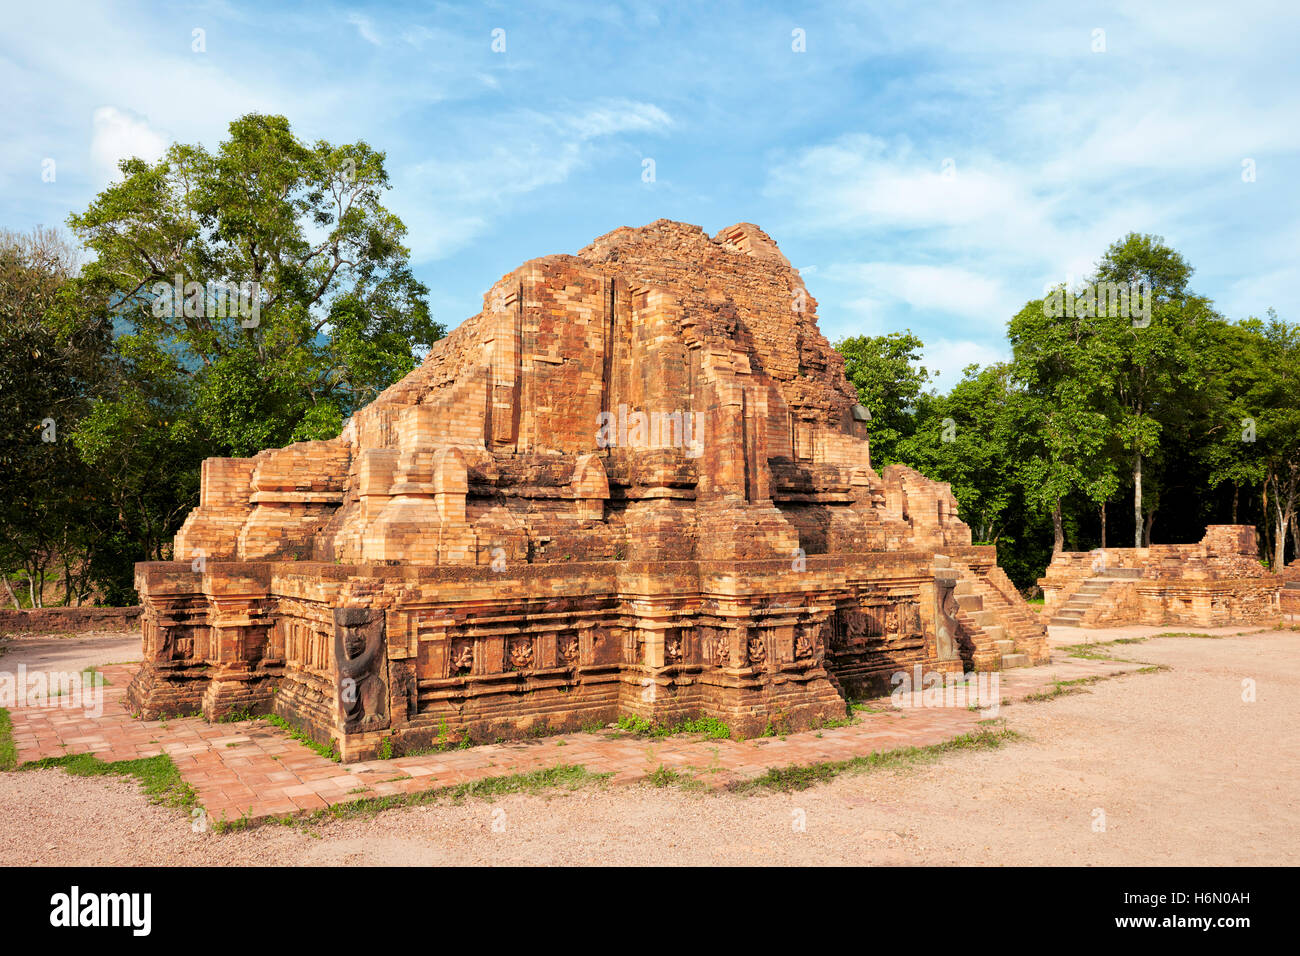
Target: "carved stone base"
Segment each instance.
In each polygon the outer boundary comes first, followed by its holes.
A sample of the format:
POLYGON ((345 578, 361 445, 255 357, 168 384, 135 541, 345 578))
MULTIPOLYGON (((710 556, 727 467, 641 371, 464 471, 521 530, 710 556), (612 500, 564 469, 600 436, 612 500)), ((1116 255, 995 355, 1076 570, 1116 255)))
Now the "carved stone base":
POLYGON ((136 674, 126 691, 126 700, 131 711, 142 719, 151 720, 168 717, 191 716, 202 712, 204 695, 208 685, 208 668, 200 666, 170 666, 145 664, 136 674))
POLYGON ((239 679, 212 679, 204 692, 202 700, 202 710, 204 717, 210 721, 217 721, 241 715, 263 715, 272 712, 278 677, 265 672, 253 673, 239 679))

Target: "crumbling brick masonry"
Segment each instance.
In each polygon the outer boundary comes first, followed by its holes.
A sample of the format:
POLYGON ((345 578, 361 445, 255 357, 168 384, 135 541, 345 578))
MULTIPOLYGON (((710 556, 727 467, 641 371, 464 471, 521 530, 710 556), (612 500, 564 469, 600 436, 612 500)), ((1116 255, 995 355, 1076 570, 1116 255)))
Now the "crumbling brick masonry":
POLYGON ((461 740, 483 740, 606 722, 625 712, 664 722, 711 714, 742 734, 807 727, 845 714, 845 697, 889 687, 891 674, 917 665, 939 673, 1039 662, 1047 657, 1044 629, 997 566, 993 547, 974 547, 950 489, 900 465, 872 470, 866 421, 840 357, 818 331, 814 300, 776 245, 759 227, 741 223, 710 237, 697 227, 661 220, 641 229, 619 228, 577 253, 533 259, 493 285, 479 312, 436 345, 421 366, 351 418, 338 438, 203 464, 201 501, 175 539, 175 562, 138 565, 145 661, 128 694, 141 715, 201 711, 208 716, 273 710, 349 759, 461 740))

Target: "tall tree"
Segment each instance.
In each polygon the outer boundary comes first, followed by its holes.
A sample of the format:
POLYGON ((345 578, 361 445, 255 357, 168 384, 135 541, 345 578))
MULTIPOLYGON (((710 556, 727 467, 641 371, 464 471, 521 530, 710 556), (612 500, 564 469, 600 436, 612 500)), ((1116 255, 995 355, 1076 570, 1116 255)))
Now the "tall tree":
MULTIPOLYGON (((230 123, 229 136, 212 154, 199 145, 174 144, 156 165, 134 158, 121 163, 122 177, 69 222, 95 256, 82 275, 85 296, 111 305, 119 319, 123 354, 148 366, 155 383, 168 378, 164 391, 182 390, 188 399, 173 437, 208 442, 212 450, 241 456, 295 440, 332 437, 355 409, 414 367, 419 353, 444 333, 428 314, 427 289, 413 277, 402 241, 406 227, 379 202, 389 183, 383 156, 363 142, 338 146, 321 141, 309 146, 294 136, 285 117, 250 114, 230 123)), ((113 441, 115 424, 130 419, 108 401, 95 409, 90 427, 113 441)))
POLYGON ((68 296, 77 268, 77 251, 55 230, 38 228, 27 234, 0 231, 0 567, 6 596, 18 605, 10 574, 25 577, 28 604, 43 605, 48 574, 61 571, 64 604, 79 600, 88 593, 87 564, 105 543, 95 530, 103 519, 103 486, 110 476, 86 468, 69 439, 104 374, 110 328, 104 317, 82 307, 68 296))
MULTIPOLYGON (((1106 409, 1109 374, 1106 357, 1093 347, 1093 316, 1052 308, 1050 296, 1027 303, 1009 323, 1008 334, 1013 352, 1011 376, 1024 388, 1019 408, 1020 437, 1018 458, 1029 500, 1052 515, 1054 553, 1065 549, 1064 501, 1072 494, 1082 494, 1101 507, 1116 492, 1118 481, 1109 451, 1114 446, 1114 427, 1106 409)), ((1065 295, 1069 290, 1057 289, 1052 295, 1065 295)))
POLYGON ((845 358, 845 374, 858 391, 859 400, 871 413, 869 428, 873 464, 878 468, 897 461, 899 443, 914 433, 916 426, 915 410, 918 399, 929 380, 928 371, 919 363, 923 342, 908 330, 877 336, 856 336, 843 339, 834 346, 845 358))
POLYGON ((1195 348, 1199 324, 1217 318, 1207 299, 1188 293, 1187 284, 1194 269, 1159 237, 1132 233, 1109 246, 1089 284, 1091 297, 1084 295, 1085 320, 1092 331, 1086 344, 1098 354, 1094 367, 1101 367, 1106 387, 1113 399, 1111 413, 1117 435, 1132 464, 1134 531, 1134 547, 1148 543, 1155 510, 1153 501, 1144 509, 1144 462, 1159 451, 1162 429, 1182 413, 1180 398, 1188 389, 1195 389, 1201 368, 1195 348), (1124 309, 1122 295, 1105 295, 1106 285, 1128 293, 1128 309, 1124 309))

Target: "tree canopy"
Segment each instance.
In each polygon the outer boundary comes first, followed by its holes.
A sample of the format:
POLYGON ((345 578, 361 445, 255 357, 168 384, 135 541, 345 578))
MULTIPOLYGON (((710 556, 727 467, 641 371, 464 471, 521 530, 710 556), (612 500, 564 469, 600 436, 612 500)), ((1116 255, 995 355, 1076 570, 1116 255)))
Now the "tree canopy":
MULTIPOLYGON (((0 241, 0 302, 5 350, 0 362, 6 428, 17 430, 6 447, 16 491, 5 496, 4 533, 40 537, 46 554, 72 554, 78 567, 91 566, 100 598, 129 601, 133 562, 167 557, 172 536, 197 499, 199 463, 208 456, 246 456, 295 441, 334 437, 351 414, 409 371, 445 330, 430 317, 427 288, 412 275, 402 221, 382 204, 389 183, 384 154, 363 143, 302 142, 283 116, 248 114, 230 123, 228 136, 211 151, 199 144, 172 144, 158 163, 124 159, 118 178, 68 221, 80 250, 47 231, 24 243, 10 237, 0 241), (102 506, 89 525, 102 526, 97 559, 87 543, 45 541, 56 523, 35 519, 54 499, 39 493, 41 469, 91 481, 82 497, 102 506), (56 450, 41 447, 39 422, 53 416, 58 426, 56 450)), ((17 572, 30 566, 8 549, 0 570, 17 572)))

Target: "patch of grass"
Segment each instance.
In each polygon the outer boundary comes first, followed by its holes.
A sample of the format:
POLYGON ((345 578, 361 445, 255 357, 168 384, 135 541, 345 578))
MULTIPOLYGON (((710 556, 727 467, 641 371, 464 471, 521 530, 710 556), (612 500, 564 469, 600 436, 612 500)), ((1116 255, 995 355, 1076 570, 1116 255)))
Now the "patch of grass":
POLYGON ((378 753, 379 759, 387 760, 393 758, 393 747, 391 738, 385 737, 381 743, 378 753))
POLYGON ((859 722, 859 718, 854 715, 852 705, 849 705, 847 716, 842 718, 831 718, 820 721, 814 725, 814 729, 818 730, 829 729, 833 729, 851 726, 859 722))
POLYGON ((702 716, 687 719, 673 725, 660 725, 638 715, 626 714, 618 718, 617 725, 619 729, 634 736, 662 738, 683 734, 701 734, 710 739, 731 739, 733 733, 727 724, 712 717, 702 716))
MULTIPOLYGON (((404 750, 401 757, 420 756, 444 752, 454 749, 467 749, 474 744, 471 738, 466 732, 459 738, 453 738, 450 734, 449 724, 443 719, 439 724, 438 735, 430 745, 426 747, 404 750)), ((498 744, 503 741, 499 737, 495 740, 498 744)))
POLYGON ((885 710, 871 705, 864 700, 849 701, 847 705, 849 715, 852 717, 857 714, 872 714, 885 712, 885 710))
POLYGON ((1165 632, 1153 635, 1152 638, 1189 638, 1212 639, 1221 639, 1226 635, 1216 635, 1200 632, 1175 632, 1165 632))
POLYGON ((1038 701, 1051 700, 1058 697, 1064 697, 1073 693, 1087 693, 1086 688, 1088 684, 1093 684, 1106 679, 1100 674, 1094 674, 1088 678, 1076 678, 1072 680, 1057 680, 1050 691, 1040 691, 1022 698, 1026 704, 1033 704, 1038 701))
POLYGON ((654 787, 659 788, 676 787, 680 789, 696 791, 708 789, 706 785, 689 772, 682 772, 661 763, 657 768, 646 776, 645 782, 654 787))
POLYGON ((852 774, 917 766, 933 762, 948 754, 959 751, 999 748, 1005 742, 1019 738, 1019 734, 1006 728, 981 727, 978 731, 957 737, 943 743, 924 747, 903 747, 844 760, 766 769, 763 774, 755 778, 731 784, 728 788, 731 792, 744 793, 766 790, 785 792, 803 790, 820 783, 826 783, 843 774, 852 774))
POLYGON ((87 667, 82 670, 83 680, 83 686, 99 687, 110 686, 111 682, 107 678, 98 668, 92 665, 87 667))
POLYGON ((216 722, 221 723, 232 723, 256 719, 257 715, 247 708, 240 708, 218 718, 216 722))
POLYGON ((1052 689, 1035 693, 1022 698, 1022 702, 1039 702, 1077 693, 1086 693, 1086 686, 1105 680, 1136 674, 1147 674, 1170 670, 1166 665, 1153 664, 1142 667, 1135 671, 1094 675, 1068 680, 1055 680, 1052 689))
POLYGON ((664 765, 660 764, 657 768, 646 776, 647 783, 657 788, 663 788, 679 782, 684 776, 675 770, 664 765))
POLYGON ((306 826, 330 820, 372 816, 386 809, 429 804, 443 800, 459 802, 469 798, 491 799, 495 797, 519 793, 538 793, 554 789, 572 790, 604 784, 613 773, 594 773, 579 765, 560 764, 554 767, 509 775, 490 777, 413 793, 363 798, 331 806, 304 816, 276 818, 266 821, 296 826, 306 826))
POLYGON ((647 719, 638 715, 631 714, 619 715, 616 723, 619 729, 637 736, 649 736, 654 729, 653 723, 647 719))
POLYGON ((19 771, 60 768, 75 776, 135 776, 150 802, 189 811, 197 805, 197 792, 184 782, 178 769, 170 756, 163 754, 147 758, 109 762, 104 761, 91 754, 79 754, 45 758, 24 763, 19 771))
POLYGON ((291 738, 300 742, 322 756, 334 762, 340 762, 341 758, 337 748, 337 740, 332 738, 328 746, 323 745, 314 740, 280 716, 276 714, 267 714, 262 719, 285 731, 291 738))
POLYGON ((1142 637, 1134 638, 1119 638, 1109 641, 1084 643, 1065 646, 1060 649, 1068 656, 1084 659, 1095 660, 1106 660, 1130 663, 1142 663, 1125 658, 1118 657, 1110 653, 1105 649, 1118 645, 1140 644, 1145 642, 1148 638, 1142 637))
POLYGON ((17 749, 12 734, 12 723, 8 710, 0 707, 0 772, 13 770, 17 763, 17 749))

